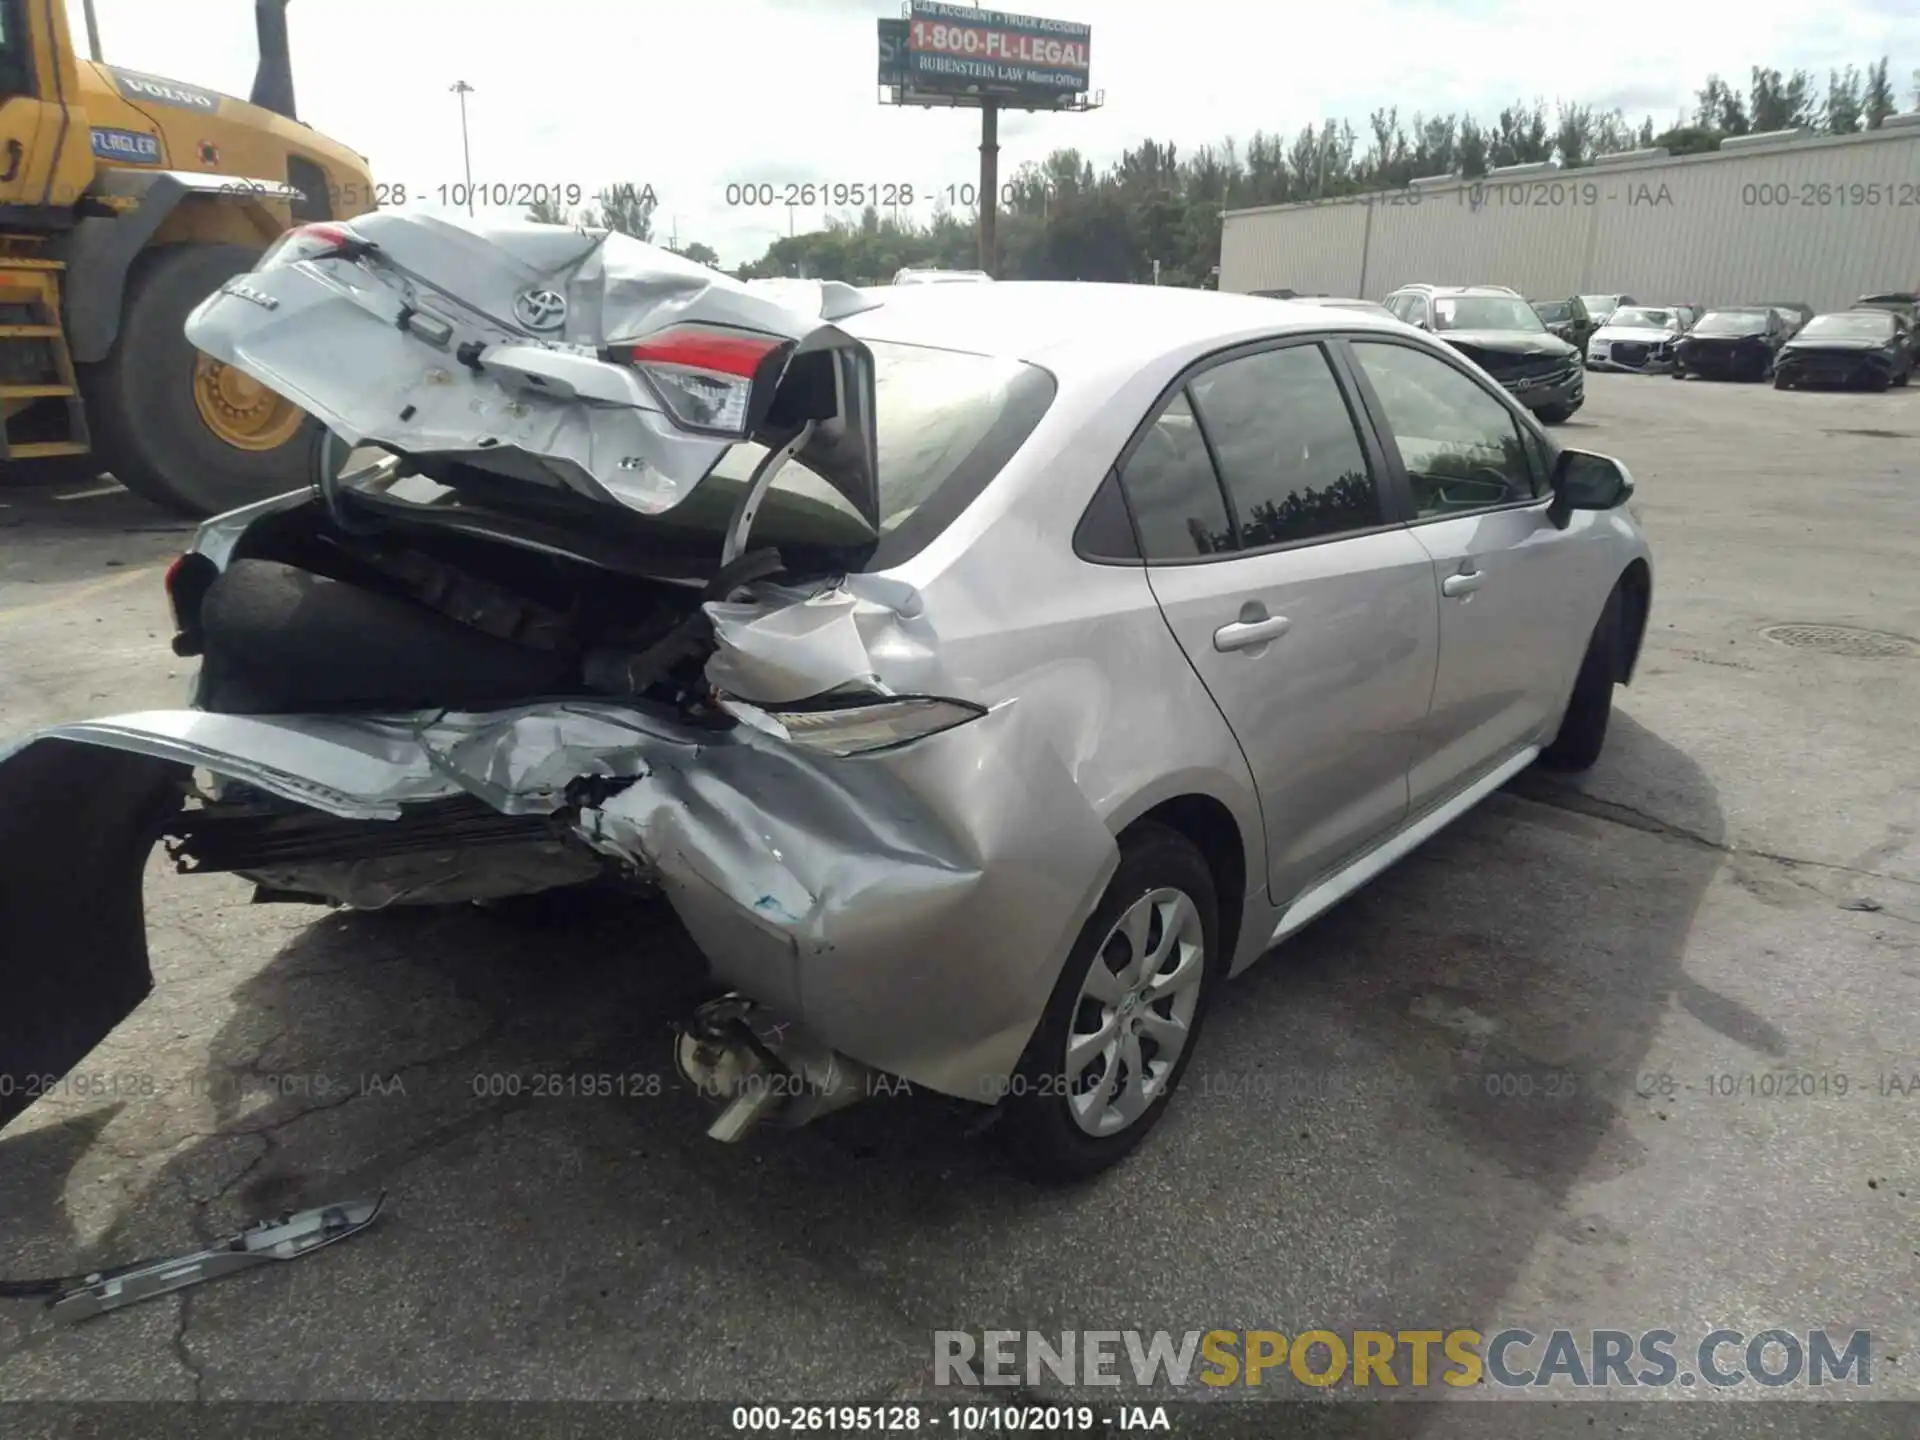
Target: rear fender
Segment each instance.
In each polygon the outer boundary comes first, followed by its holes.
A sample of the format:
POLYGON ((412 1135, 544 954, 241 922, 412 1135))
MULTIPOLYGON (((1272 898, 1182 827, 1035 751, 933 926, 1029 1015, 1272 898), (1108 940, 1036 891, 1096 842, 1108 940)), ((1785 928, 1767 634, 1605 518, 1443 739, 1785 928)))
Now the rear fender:
POLYGON ((5 1125, 81 1060, 143 1001, 152 986, 145 934, 141 877, 163 820, 179 808, 189 771, 168 761, 130 751, 108 752, 78 741, 45 737, 28 744, 0 764, 0 1127, 5 1125))

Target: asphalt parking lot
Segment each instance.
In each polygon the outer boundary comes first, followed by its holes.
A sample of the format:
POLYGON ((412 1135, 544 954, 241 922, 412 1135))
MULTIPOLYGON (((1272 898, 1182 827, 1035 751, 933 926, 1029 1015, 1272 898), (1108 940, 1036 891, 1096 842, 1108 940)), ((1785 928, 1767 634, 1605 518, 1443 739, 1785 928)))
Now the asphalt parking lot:
MULTIPOLYGON (((275 1211, 387 1190, 389 1211, 374 1229, 329 1252, 61 1328, 27 1302, 0 1303, 0 1399, 869 1399, 930 1394, 933 1330, 1474 1328, 1871 1329, 1876 1397, 1920 1398, 1920 817, 1920 652, 1868 659, 1776 643, 1766 626, 1827 623, 1920 638, 1920 388, 1859 396, 1597 374, 1566 438, 1625 459, 1656 554, 1655 605, 1637 684, 1621 694, 1603 762, 1576 782, 1528 775, 1231 986, 1169 1119, 1130 1164, 1078 1191, 1045 1191, 1014 1179, 956 1109, 924 1096, 879 1100, 806 1130, 721 1147, 671 1070, 668 1025, 701 983, 695 953, 664 907, 510 919, 472 909, 369 917, 248 903, 244 882, 149 871, 156 995, 81 1068, 120 1092, 56 1094, 0 1135, 0 1275, 56 1275, 187 1248, 275 1211), (628 1098, 535 1098, 535 1075, 661 1077, 628 1098)), ((160 580, 187 529, 110 486, 0 493, 0 735, 71 718, 179 704, 189 664, 171 656, 160 580)), ((1446 1415, 1423 1409, 1367 1433, 1446 1434, 1446 1415)))

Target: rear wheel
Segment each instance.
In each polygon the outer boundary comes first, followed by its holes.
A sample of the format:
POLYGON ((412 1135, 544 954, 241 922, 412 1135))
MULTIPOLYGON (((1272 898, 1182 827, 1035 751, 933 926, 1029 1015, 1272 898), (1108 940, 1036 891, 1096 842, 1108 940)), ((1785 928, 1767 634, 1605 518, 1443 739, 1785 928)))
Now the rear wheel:
POLYGON ((1145 823, 1122 837, 1120 863, 1101 902, 1081 932, 1009 1089, 1005 1135, 1017 1163, 1035 1178, 1057 1181, 1086 1178, 1116 1163, 1135 1148, 1164 1112, 1190 1060, 1219 974, 1217 898, 1210 870, 1196 848, 1176 831, 1145 823))
POLYGON ((170 509, 193 515, 212 514, 307 484, 319 427, 299 409, 245 375, 197 351, 183 334, 187 315, 221 284, 254 266, 258 253, 237 245, 181 244, 156 247, 138 259, 130 275, 118 335, 105 361, 82 368, 89 422, 107 468, 131 491, 170 509))
POLYGON ((1889 389, 1893 383, 1890 374, 1876 370, 1869 376, 1868 387, 1873 392, 1883 392, 1889 389))
POLYGON ((1792 388, 1792 382, 1785 376, 1776 371, 1773 377, 1773 389, 1784 390, 1792 388))

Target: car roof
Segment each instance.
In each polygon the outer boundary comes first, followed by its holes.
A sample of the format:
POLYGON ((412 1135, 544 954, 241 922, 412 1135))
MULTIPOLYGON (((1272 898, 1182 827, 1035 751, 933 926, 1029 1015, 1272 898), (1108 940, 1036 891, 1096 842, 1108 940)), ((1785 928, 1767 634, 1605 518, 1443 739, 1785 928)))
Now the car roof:
POLYGON ((1399 286, 1394 293, 1417 290, 1439 296, 1466 295, 1478 295, 1520 298, 1518 292, 1508 287, 1490 284, 1472 285, 1444 285, 1418 283, 1399 286))
POLYGON ((882 297, 885 303, 847 318, 842 327, 863 339, 888 340, 1052 363, 1085 352, 1105 362, 1119 357, 1147 359, 1184 345, 1220 338, 1227 344, 1240 335, 1325 330, 1331 325, 1404 333, 1399 321, 1362 310, 1343 310, 1336 320, 1324 305, 1178 287, 1081 282, 1009 281, 986 287, 907 286, 874 288, 865 293, 882 297))

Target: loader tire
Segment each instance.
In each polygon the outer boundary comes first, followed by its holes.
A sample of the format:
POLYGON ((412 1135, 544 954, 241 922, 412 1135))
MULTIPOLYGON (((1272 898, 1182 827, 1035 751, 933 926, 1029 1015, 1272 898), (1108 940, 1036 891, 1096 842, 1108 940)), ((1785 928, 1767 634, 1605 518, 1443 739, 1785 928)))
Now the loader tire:
POLYGON ((246 449, 231 443, 209 426, 196 399, 196 367, 201 354, 185 339, 184 324, 191 310, 226 281, 252 268, 260 252, 232 244, 170 244, 155 247, 137 258, 129 277, 118 334, 105 360, 81 368, 81 382, 95 447, 116 479, 128 489, 158 505, 187 515, 206 516, 307 485, 320 426, 304 415, 285 441, 267 449, 246 449))

